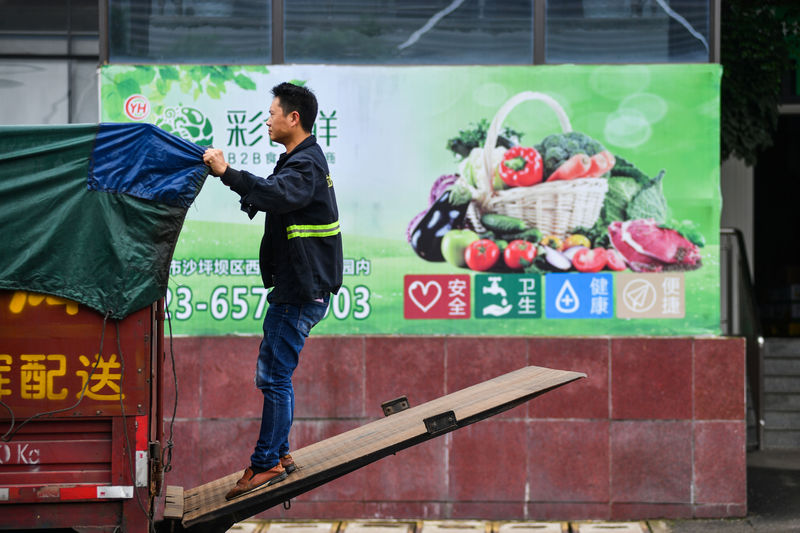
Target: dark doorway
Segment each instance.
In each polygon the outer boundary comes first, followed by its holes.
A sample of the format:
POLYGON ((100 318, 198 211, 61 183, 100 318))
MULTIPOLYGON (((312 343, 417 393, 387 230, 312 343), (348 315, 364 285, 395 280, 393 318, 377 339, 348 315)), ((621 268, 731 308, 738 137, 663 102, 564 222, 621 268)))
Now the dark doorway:
POLYGON ((754 171, 754 258, 756 291, 766 336, 800 336, 800 209, 800 114, 780 116, 774 146, 760 156, 754 171))

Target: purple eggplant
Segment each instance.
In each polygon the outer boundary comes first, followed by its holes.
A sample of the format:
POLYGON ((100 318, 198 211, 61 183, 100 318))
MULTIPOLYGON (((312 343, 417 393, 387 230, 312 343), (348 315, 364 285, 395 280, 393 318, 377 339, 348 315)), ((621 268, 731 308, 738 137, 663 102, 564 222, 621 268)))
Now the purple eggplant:
POLYGON ((445 260, 441 251, 441 241, 445 234, 452 229, 458 229, 463 227, 469 202, 458 205, 453 203, 453 190, 445 190, 430 207, 411 232, 410 243, 415 252, 423 259, 434 262, 441 262, 445 260))

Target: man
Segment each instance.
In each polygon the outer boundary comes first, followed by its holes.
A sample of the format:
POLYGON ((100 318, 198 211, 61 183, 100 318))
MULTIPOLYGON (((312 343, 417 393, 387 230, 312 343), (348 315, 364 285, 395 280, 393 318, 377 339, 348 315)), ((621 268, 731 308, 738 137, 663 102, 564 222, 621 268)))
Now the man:
POLYGON ((262 279, 266 288, 273 287, 268 296, 269 305, 263 324, 264 335, 258 357, 255 381, 264 398, 260 434, 248 467, 225 498, 230 500, 261 486, 274 484, 286 478, 296 467, 289 453, 288 437, 293 418, 294 396, 291 377, 298 363, 299 354, 311 328, 323 318, 328 305, 330 294, 337 292, 342 283, 343 265, 341 237, 334 189, 324 154, 311 133, 317 112, 317 102, 313 93, 306 88, 282 82, 273 88, 267 123, 270 139, 285 146, 286 152, 280 156, 272 175, 264 178, 228 167, 221 150, 208 148, 203 157, 212 175, 221 177, 223 183, 240 195, 242 208, 252 219, 257 211, 266 211, 265 229, 259 256, 262 279))

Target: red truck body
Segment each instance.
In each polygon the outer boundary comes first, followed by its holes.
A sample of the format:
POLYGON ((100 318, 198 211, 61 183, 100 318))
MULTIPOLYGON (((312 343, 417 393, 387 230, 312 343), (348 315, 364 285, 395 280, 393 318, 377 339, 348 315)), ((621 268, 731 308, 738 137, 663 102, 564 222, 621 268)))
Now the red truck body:
POLYGON ((163 326, 160 302, 140 310, 120 321, 106 320, 95 311, 71 301, 24 291, 0 291, 0 436, 0 529, 91 528, 95 530, 146 532, 161 485, 163 326))

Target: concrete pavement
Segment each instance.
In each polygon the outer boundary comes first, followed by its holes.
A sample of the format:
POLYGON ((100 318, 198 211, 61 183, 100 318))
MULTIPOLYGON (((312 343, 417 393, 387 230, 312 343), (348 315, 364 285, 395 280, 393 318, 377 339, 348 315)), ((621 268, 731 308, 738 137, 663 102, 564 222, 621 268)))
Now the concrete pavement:
POLYGON ((749 453, 747 458, 748 490, 748 517, 741 519, 706 520, 650 521, 649 524, 653 533, 712 533, 716 532, 735 533, 781 533, 800 532, 800 449, 790 451, 762 451, 749 453))
MULTIPOLYGON (((747 462, 748 517, 738 519, 650 520, 646 522, 592 522, 591 531, 608 530, 651 533, 800 533, 800 450, 785 451, 761 451, 748 453, 747 462)), ((241 522, 232 528, 231 533, 282 533, 275 527, 269 527, 269 520, 241 522)), ((590 524, 583 522, 552 522, 548 524, 542 523, 534 528, 540 531, 551 531, 543 528, 552 525, 554 531, 565 533, 583 533, 590 524)), ((461 522, 462 529, 469 530, 464 521, 453 521, 448 533, 459 533, 456 522, 461 522)), ((370 533, 409 533, 407 529, 395 530, 389 526, 386 532, 379 532, 372 527, 370 533)), ((328 529, 323 533, 331 533, 334 529, 338 532, 340 524, 333 529, 331 521, 326 521, 328 529)), ((300 524, 295 524, 291 533, 319 533, 297 529, 300 524)), ((473 531, 481 533, 490 529, 472 524, 473 531)), ((396 520, 398 526, 411 520, 396 520)), ((382 520, 386 527, 392 520, 382 520)))

